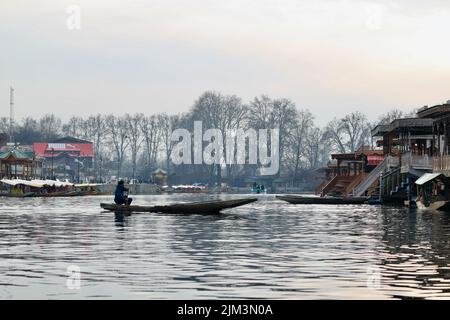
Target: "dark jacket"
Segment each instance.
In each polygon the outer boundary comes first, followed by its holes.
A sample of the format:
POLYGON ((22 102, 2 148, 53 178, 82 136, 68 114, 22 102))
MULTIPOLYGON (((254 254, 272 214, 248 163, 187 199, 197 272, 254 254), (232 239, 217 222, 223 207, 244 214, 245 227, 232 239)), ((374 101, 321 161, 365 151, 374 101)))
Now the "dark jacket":
POLYGON ((129 189, 124 187, 124 185, 117 185, 115 192, 115 196, 114 201, 118 204, 123 204, 126 202, 126 198, 124 194, 126 190, 127 192, 129 189))

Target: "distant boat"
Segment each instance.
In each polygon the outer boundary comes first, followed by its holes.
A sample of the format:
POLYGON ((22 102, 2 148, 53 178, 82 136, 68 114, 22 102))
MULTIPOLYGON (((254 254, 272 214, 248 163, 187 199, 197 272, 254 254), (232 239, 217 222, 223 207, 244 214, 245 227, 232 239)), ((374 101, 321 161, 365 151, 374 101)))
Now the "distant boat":
POLYGON ((244 199, 224 200, 207 201, 203 202, 182 203, 169 205, 154 206, 121 205, 106 203, 101 203, 100 206, 104 209, 110 211, 122 213, 155 213, 178 214, 216 214, 225 209, 232 208, 248 204, 258 200, 254 198, 248 198, 244 199))
POLYGON ((251 191, 251 193, 256 194, 266 194, 267 192, 267 190, 265 189, 256 188, 252 188, 251 191))
POLYGON ((368 198, 364 197, 350 197, 346 198, 342 197, 311 197, 292 195, 285 195, 283 196, 276 196, 276 198, 287 202, 293 204, 324 204, 333 205, 356 204, 364 204, 368 202, 368 198))
POLYGON ((171 191, 177 193, 204 193, 208 191, 207 187, 205 185, 201 184, 194 184, 190 185, 174 185, 171 187, 171 191))
POLYGON ((103 192, 99 189, 100 184, 74 184, 67 181, 51 180, 39 180, 37 179, 33 180, 11 179, 2 179, 0 182, 9 187, 9 192, 1 194, 2 196, 19 198, 32 197, 72 197, 77 196, 100 195, 110 194, 103 192))

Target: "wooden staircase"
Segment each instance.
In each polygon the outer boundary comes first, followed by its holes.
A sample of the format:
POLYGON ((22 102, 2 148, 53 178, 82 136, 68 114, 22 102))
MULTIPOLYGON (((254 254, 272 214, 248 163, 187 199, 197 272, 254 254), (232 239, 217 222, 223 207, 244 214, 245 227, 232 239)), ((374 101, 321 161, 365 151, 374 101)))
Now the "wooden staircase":
POLYGON ((336 176, 325 185, 322 190, 321 195, 324 196, 329 194, 333 194, 337 195, 346 196, 350 195, 355 186, 359 185, 366 175, 367 174, 363 173, 355 176, 336 176))
POLYGON ((346 187, 345 192, 345 196, 353 195, 353 192, 354 188, 361 184, 368 175, 368 173, 362 173, 358 175, 354 177, 354 178, 348 186, 346 187))

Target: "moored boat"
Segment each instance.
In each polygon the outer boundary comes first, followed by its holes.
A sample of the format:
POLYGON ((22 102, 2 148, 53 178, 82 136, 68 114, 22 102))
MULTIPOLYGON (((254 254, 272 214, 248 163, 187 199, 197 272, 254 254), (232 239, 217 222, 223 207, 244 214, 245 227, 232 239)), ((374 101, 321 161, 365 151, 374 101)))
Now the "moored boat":
POLYGON ((276 196, 276 198, 287 202, 293 204, 323 204, 334 205, 357 204, 364 204, 368 202, 368 198, 364 197, 346 197, 348 198, 340 197, 318 197, 308 196, 286 195, 281 196, 276 196))
POLYGON ((0 182, 3 188, 5 185, 8 192, 2 191, 1 196, 21 198, 28 197, 43 197, 47 198, 52 197, 71 197, 80 196, 101 195, 105 195, 109 193, 100 191, 101 184, 85 183, 87 184, 74 184, 67 181, 51 180, 39 180, 37 179, 33 180, 11 179, 2 179, 0 182))
POLYGON ((156 206, 120 205, 108 203, 101 203, 100 206, 104 209, 110 211, 124 213, 156 213, 179 214, 219 214, 222 210, 236 207, 248 204, 258 200, 255 198, 247 198, 245 199, 221 200, 207 201, 203 202, 181 203, 177 204, 156 206))
POLYGON ((427 209, 450 212, 450 179, 443 174, 439 173, 426 173, 416 180, 417 190, 418 195, 415 201, 416 205, 418 209, 427 209))

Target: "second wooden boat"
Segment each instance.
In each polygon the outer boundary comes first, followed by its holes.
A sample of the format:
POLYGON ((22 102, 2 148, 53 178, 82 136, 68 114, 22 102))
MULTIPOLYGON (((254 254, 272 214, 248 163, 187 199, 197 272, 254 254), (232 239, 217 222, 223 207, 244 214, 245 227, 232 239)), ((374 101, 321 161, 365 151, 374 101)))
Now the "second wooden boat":
POLYGON ((101 203, 100 206, 104 209, 110 211, 124 213, 144 213, 151 212, 156 213, 179 214, 216 214, 225 209, 232 208, 248 204, 258 200, 255 198, 247 198, 247 199, 219 200, 202 202, 184 203, 160 206, 156 206, 120 205, 108 203, 101 203))
POLYGON ((305 196, 287 195, 282 196, 276 196, 276 198, 287 202, 293 204, 324 204, 333 205, 356 204, 363 204, 368 202, 368 198, 364 197, 350 197, 346 198, 338 197, 309 197, 305 196))

